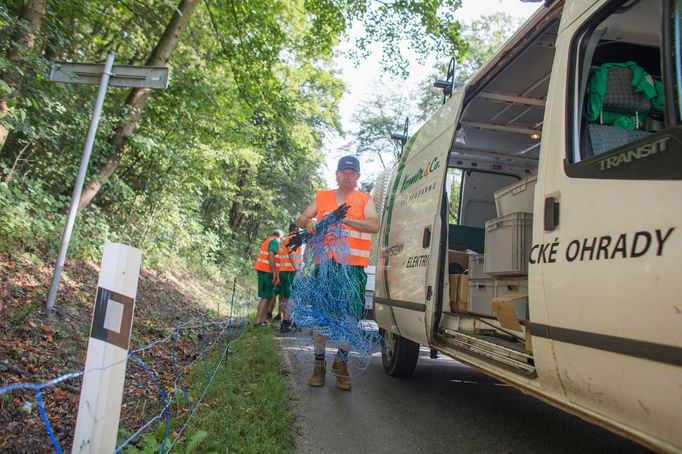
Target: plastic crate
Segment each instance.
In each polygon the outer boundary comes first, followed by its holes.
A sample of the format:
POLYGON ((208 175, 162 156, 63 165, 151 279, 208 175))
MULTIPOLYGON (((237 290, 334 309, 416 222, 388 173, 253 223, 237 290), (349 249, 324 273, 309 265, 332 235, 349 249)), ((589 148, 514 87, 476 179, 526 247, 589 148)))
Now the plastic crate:
POLYGON ((537 175, 532 175, 515 183, 499 190, 494 193, 497 215, 501 217, 514 213, 533 213, 533 203, 535 186, 537 181, 537 175))
MULTIPOLYGON (((497 298, 506 296, 515 293, 528 293, 528 281, 525 279, 496 279, 494 289, 494 297, 497 298)), ((512 308, 518 320, 523 321, 529 321, 529 310, 528 297, 523 298, 512 302, 512 308)))
POLYGON ((493 279, 480 279, 478 280, 469 280, 468 285, 468 289, 467 312, 477 315, 492 317, 495 316, 490 302, 494 295, 494 289, 495 285, 493 279))
POLYGON ((476 255, 471 255, 469 258, 469 271, 468 273, 469 279, 477 280, 478 279, 489 279, 493 277, 484 271, 484 254, 478 254, 476 255))
POLYGON ((532 223, 533 215, 529 213, 515 213, 486 221, 485 222, 486 250, 484 256, 484 272, 495 276, 527 274, 530 251, 532 244, 532 223))

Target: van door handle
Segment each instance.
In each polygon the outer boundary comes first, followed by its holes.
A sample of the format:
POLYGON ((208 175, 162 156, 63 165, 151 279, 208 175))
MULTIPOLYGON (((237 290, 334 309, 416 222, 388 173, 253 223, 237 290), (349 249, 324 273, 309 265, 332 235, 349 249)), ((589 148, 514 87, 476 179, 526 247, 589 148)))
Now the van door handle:
POLYGON ((544 231, 553 231, 558 227, 559 223, 559 219, 560 205, 558 201, 553 197, 546 197, 544 207, 544 231))
POLYGON ((422 247, 427 249, 430 245, 431 235, 431 228, 432 227, 429 226, 425 227, 423 232, 422 247))

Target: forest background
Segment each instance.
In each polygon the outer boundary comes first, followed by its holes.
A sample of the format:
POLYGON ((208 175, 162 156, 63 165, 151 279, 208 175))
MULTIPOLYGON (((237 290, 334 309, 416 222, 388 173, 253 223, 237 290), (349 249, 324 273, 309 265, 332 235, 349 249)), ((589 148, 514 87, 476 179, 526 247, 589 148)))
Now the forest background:
MULTIPOLYGON (((129 244, 144 250, 145 267, 181 267, 210 276, 248 274, 261 239, 276 227, 282 228, 304 208, 316 189, 326 185, 321 174, 327 137, 342 133, 338 106, 345 87, 334 64, 334 53, 353 24, 361 24, 362 33, 354 35, 353 58, 365 58, 371 46, 380 44, 383 68, 395 74, 407 74, 411 63, 405 56, 406 45, 418 58, 436 54, 442 63, 455 54, 458 64, 457 81, 466 80, 518 24, 502 13, 465 24, 453 19, 460 2, 398 0, 391 2, 356 0, 219 1, 215 0, 114 0, 90 1, 6 0, 0 7, 0 251, 26 250, 55 258, 96 92, 93 86, 50 83, 48 76, 53 61, 103 62, 108 51, 115 51, 118 64, 170 66, 172 79, 167 90, 109 88, 68 257, 98 258, 105 240, 129 244)), ((405 115, 425 119, 441 102, 442 94, 429 85, 445 72, 441 64, 417 91, 418 107, 406 106, 405 98, 387 89, 360 105, 354 119, 359 126, 348 144, 349 153, 389 160, 400 151, 388 138, 391 132, 401 131, 405 115)))

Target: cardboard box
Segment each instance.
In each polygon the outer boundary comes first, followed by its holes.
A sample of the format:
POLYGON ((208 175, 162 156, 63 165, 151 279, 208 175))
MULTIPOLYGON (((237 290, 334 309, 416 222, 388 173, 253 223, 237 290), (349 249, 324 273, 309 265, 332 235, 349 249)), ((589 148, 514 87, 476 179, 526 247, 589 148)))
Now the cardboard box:
MULTIPOLYGON (((499 298, 520 293, 528 293, 528 283, 527 279, 499 278, 495 280, 494 298, 499 298)), ((511 305, 518 320, 529 320, 529 311, 528 298, 519 298, 511 301, 511 305)))
POLYGON ((533 349, 532 348, 532 338, 529 329, 527 325, 525 332, 525 351, 531 353, 532 353, 533 349))
POLYGON ((512 303, 517 300, 527 298, 527 292, 519 292, 521 293, 510 294, 506 296, 492 299, 491 304, 496 317, 503 328, 515 331, 522 332, 523 330, 514 312, 512 303))
POLYGON ((468 283, 468 279, 466 275, 457 274, 457 275, 449 275, 449 286, 450 308, 451 312, 467 312, 468 283))
POLYGON ((465 275, 459 275, 459 281, 457 297, 457 301, 459 312, 466 312, 468 305, 468 277, 465 275))
POLYGON ((466 249, 468 250, 448 250, 448 265, 452 263, 458 264, 463 272, 469 268, 469 259, 471 255, 476 255, 476 252, 466 249))
POLYGON ((451 274, 449 277, 449 290, 450 312, 458 312, 457 303, 457 299, 459 280, 459 275, 455 275, 451 274))

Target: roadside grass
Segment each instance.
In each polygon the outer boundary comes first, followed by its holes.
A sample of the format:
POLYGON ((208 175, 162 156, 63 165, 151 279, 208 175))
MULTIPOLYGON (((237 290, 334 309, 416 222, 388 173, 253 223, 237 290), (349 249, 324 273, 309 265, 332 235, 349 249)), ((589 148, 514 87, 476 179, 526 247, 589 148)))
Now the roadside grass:
MULTIPOLYGON (((183 440, 174 447, 174 452, 259 453, 294 453, 293 419, 289 407, 290 391, 281 367, 281 360, 277 350, 274 330, 267 328, 248 328, 238 341, 230 343, 230 352, 218 370, 212 383, 189 424, 183 432, 183 440)), ((186 380, 196 404, 208 381, 200 360, 186 380)), ((206 357, 209 374, 212 374, 223 352, 219 347, 206 357)), ((163 433, 163 425, 157 433, 163 433)))

